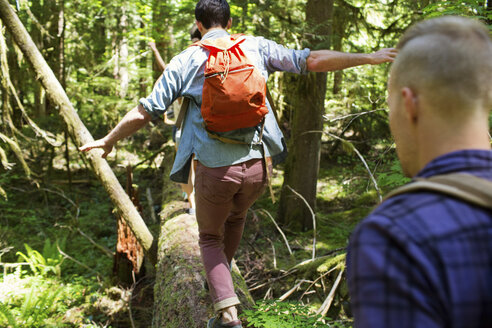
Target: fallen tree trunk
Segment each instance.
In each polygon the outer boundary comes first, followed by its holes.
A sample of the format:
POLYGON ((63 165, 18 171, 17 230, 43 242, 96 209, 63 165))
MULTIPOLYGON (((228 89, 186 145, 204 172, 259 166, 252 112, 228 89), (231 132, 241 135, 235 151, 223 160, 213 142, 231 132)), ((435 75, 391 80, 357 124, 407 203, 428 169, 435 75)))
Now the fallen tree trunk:
MULTIPOLYGON (((158 261, 154 294, 154 326, 163 328, 202 327, 206 326, 206 320, 214 315, 212 304, 208 291, 204 289, 205 281, 205 274, 201 261, 198 243, 198 230, 195 215, 183 214, 165 222, 161 229, 158 254, 158 261)), ((233 265, 232 274, 236 292, 241 302, 240 309, 251 308, 254 302, 241 275, 237 266, 233 265)))
MULTIPOLYGON (((32 40, 30 36, 10 5, 7 0, 0 0, 0 16, 16 43, 32 66, 38 79, 39 79, 51 101, 59 107, 60 114, 65 122, 71 136, 79 146, 94 140, 80 119, 73 107, 64 90, 59 82, 32 40)), ((107 162, 99 155, 97 151, 90 151, 87 155, 95 173, 108 193, 113 203, 117 208, 123 218, 128 224, 145 251, 152 263, 156 264, 156 259, 157 247, 153 237, 137 210, 121 186, 107 162)))

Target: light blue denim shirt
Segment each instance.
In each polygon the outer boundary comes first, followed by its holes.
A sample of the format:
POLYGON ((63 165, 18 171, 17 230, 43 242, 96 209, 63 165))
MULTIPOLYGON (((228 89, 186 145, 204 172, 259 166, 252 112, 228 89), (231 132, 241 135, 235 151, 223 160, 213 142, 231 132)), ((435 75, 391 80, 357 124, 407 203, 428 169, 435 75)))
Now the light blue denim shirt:
MULTIPOLYGON (((150 95, 146 98, 140 99, 140 103, 154 119, 160 118, 170 105, 179 97, 186 97, 191 100, 186 116, 182 124, 182 133, 179 146, 170 177, 174 181, 184 183, 188 182, 188 177, 192 155, 206 167, 221 167, 241 163, 251 159, 263 157, 261 145, 249 144, 229 144, 210 138, 203 127, 203 120, 200 109, 202 100, 202 92, 205 64, 208 58, 208 51, 198 46, 188 48, 172 59, 150 95)), ((247 56, 260 71, 267 81, 269 74, 278 71, 284 71, 302 74, 307 73, 307 67, 306 60, 310 53, 310 49, 298 50, 288 49, 274 42, 261 37, 247 36, 241 47, 247 56)), ((286 153, 285 144, 282 133, 278 126, 270 105, 267 100, 269 112, 266 116, 263 135, 266 156, 274 157, 277 161, 282 160, 286 153)), ((222 133, 225 137, 252 141, 259 140, 259 127, 222 133)), ((230 35, 224 30, 214 30, 204 34, 203 39, 213 39, 230 35)))

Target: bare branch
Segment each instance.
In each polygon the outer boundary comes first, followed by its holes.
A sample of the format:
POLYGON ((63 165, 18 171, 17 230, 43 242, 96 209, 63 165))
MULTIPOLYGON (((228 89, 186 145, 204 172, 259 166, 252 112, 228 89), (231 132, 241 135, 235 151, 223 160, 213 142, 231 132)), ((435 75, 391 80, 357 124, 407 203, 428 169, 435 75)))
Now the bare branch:
POLYGON ((324 317, 330 308, 335 295, 336 289, 337 289, 339 284, 340 284, 341 278, 344 271, 344 266, 340 271, 332 288, 328 296, 321 306, 319 310, 318 309, 317 314, 321 314, 324 317))
POLYGON ((379 198, 379 201, 382 202, 382 196, 378 187, 377 182, 372 173, 367 163, 362 155, 356 148, 354 145, 346 140, 339 137, 328 132, 327 133, 328 135, 336 139, 341 141, 346 145, 347 145, 352 148, 352 150, 356 153, 363 163, 373 183, 379 198))
POLYGON ((285 235, 279 226, 276 222, 271 214, 267 211, 263 209, 259 209, 260 212, 263 213, 269 217, 274 224, 277 229, 282 236, 286 245, 290 255, 294 254, 293 253, 291 249, 287 239, 285 235))
MULTIPOLYGON (((1 70, 4 80, 2 81, 6 88, 10 89, 11 93, 16 101, 17 105, 21 111, 23 117, 37 135, 43 138, 50 144, 55 147, 59 147, 62 143, 57 142, 53 134, 49 132, 45 131, 37 126, 33 120, 29 117, 21 101, 18 96, 9 74, 6 55, 6 45, 3 33, 0 32, 0 50, 1 70)), ((2 26, 0 22, 0 31, 2 26)))
POLYGON ((85 264, 79 261, 65 253, 60 249, 59 245, 57 245, 57 248, 61 255, 66 259, 68 259, 81 266, 85 268, 91 272, 95 274, 99 277, 102 277, 99 273, 85 264))
POLYGON ((313 237, 312 256, 313 261, 315 257, 315 256, 316 248, 315 250, 316 244, 316 238, 317 234, 316 223, 316 219, 315 214, 313 210, 309 204, 303 196, 288 185, 285 186, 290 190, 302 200, 308 208, 312 216, 313 226, 313 237))
POLYGON ((327 114, 323 115, 323 118, 327 121, 331 123, 336 121, 351 117, 357 118, 361 116, 369 114, 380 111, 387 111, 387 109, 374 109, 376 110, 372 110, 358 113, 354 113, 340 116, 336 117, 330 119, 328 115, 327 114))
MULTIPOLYGON (((55 39, 54 38, 43 26, 35 16, 32 12, 29 7, 29 4, 27 0, 23 0, 22 3, 23 7, 26 11, 28 15, 40 31, 42 35, 44 35, 51 39, 55 39)), ((19 4, 17 1, 17 6, 19 10, 19 4)))
POLYGON ((306 280, 302 279, 304 280, 301 280, 292 288, 281 296, 278 300, 280 301, 284 301, 292 294, 297 290, 298 290, 303 283, 312 283, 312 281, 306 280))
POLYGON ((0 132, 0 139, 9 145, 10 147, 17 157, 23 168, 27 176, 30 177, 31 175, 31 171, 24 159, 23 156, 22 152, 19 146, 16 142, 0 132))
POLYGON ((271 239, 270 238, 266 238, 270 243, 272 248, 273 256, 273 261, 274 269, 277 269, 276 256, 275 246, 271 239))
POLYGON ((299 300, 300 302, 304 296, 305 295, 307 294, 311 287, 315 285, 317 281, 318 281, 338 268, 337 267, 336 265, 335 267, 326 272, 319 277, 314 281, 312 283, 305 291, 300 297, 299 300))

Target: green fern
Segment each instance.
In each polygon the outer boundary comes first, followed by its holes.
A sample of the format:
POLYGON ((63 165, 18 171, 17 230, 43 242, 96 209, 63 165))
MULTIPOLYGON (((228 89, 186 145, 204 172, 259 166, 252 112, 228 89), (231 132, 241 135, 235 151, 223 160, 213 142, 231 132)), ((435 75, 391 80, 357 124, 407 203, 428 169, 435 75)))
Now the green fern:
POLYGON ((24 245, 26 249, 26 254, 19 252, 15 253, 26 262, 27 262, 32 272, 37 276, 41 276, 45 277, 52 273, 58 277, 62 276, 61 275, 61 266, 64 259, 58 250, 59 244, 65 245, 65 238, 60 242, 57 241, 53 243, 48 239, 46 239, 43 249, 43 254, 36 250, 32 249, 29 245, 25 244, 24 245))
POLYGON ((12 312, 5 304, 1 303, 0 304, 0 324, 3 328, 5 323, 7 323, 9 328, 16 328, 18 327, 13 313, 12 312), (3 320, 2 318, 3 315, 3 320))

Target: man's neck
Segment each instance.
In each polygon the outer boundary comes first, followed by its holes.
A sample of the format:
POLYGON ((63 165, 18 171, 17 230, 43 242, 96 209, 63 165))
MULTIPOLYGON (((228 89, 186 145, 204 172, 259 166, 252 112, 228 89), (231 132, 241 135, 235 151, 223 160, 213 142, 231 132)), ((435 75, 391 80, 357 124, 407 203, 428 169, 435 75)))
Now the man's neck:
POLYGON ((202 36, 206 35, 209 32, 217 30, 221 30, 225 31, 226 30, 222 27, 218 26, 216 27, 212 27, 208 29, 202 28, 204 29, 200 30, 202 36))
POLYGON ((485 124, 484 121, 475 121, 468 124, 465 128, 448 129, 436 127, 432 130, 428 130, 428 135, 421 135, 419 142, 420 144, 419 161, 420 170, 431 161, 440 156, 455 151, 467 149, 477 149, 490 150, 491 148, 490 138, 488 134, 488 124, 485 124))

